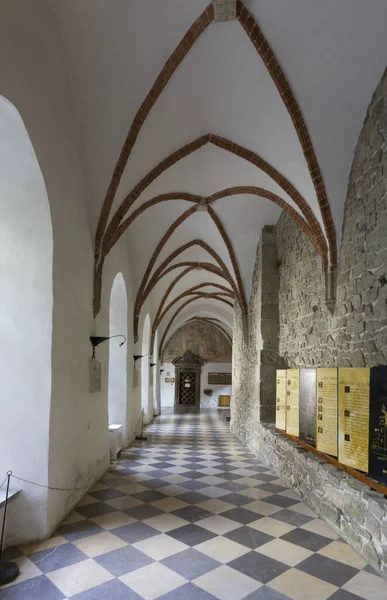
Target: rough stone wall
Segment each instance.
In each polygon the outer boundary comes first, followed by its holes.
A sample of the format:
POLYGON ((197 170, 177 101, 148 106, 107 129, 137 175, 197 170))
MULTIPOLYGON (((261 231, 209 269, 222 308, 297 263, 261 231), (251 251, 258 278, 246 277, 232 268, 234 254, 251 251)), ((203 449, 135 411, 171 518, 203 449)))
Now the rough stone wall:
POLYGON ((227 362, 231 362, 231 344, 219 329, 209 323, 202 321, 194 321, 183 326, 173 335, 167 344, 164 351, 164 360, 169 363, 175 358, 183 355, 186 350, 190 350, 201 357, 204 362, 217 362, 222 363, 227 362))
POLYGON ((324 284, 321 260, 311 243, 290 218, 283 212, 276 226, 278 258, 281 264, 280 269, 279 309, 280 317, 280 352, 289 366, 339 366, 368 367, 387 363, 387 196, 386 192, 387 176, 387 71, 385 73, 373 96, 355 151, 349 180, 344 219, 341 254, 338 268, 337 301, 335 312, 332 316, 324 305, 324 284))
MULTIPOLYGON (((387 70, 374 94, 354 153, 345 206, 341 249, 337 278, 337 303, 332 315, 325 305, 324 275, 319 255, 310 242, 289 216, 283 213, 276 226, 279 279, 278 301, 279 311, 279 353, 288 367, 313 366, 344 366, 360 367, 387 364, 387 70)), ((259 405, 266 400, 259 397, 268 393, 259 383, 262 376, 262 360, 259 333, 261 273, 260 258, 257 254, 246 331, 240 314, 235 310, 233 338, 233 409, 231 429, 275 472, 300 493, 305 501, 333 526, 342 537, 364 556, 383 576, 387 578, 387 499, 276 433, 271 426, 263 425, 259 405)))
POLYGON ((248 323, 244 324, 242 314, 238 306, 234 312, 233 343, 233 402, 232 429, 247 443, 254 437, 254 427, 257 422, 272 422, 275 414, 275 370, 283 366, 283 362, 278 353, 278 276, 276 242, 276 235, 272 227, 268 226, 262 230, 257 250, 249 307, 248 323))
POLYGON ((305 502, 322 518, 326 520, 341 537, 363 556, 362 557, 387 579, 387 499, 377 492, 371 491, 369 487, 287 439, 275 431, 273 426, 257 423, 251 445, 265 464, 300 495, 305 502))

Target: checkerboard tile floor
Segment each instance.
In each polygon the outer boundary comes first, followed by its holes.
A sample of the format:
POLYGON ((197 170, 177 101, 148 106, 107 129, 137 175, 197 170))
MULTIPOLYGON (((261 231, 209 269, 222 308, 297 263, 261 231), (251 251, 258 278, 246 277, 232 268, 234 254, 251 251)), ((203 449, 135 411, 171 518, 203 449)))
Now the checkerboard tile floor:
POLYGON ((83 499, 49 541, 10 550, 7 555, 19 564, 22 574, 14 583, 0 589, 0 600, 199 600, 387 600, 387 582, 375 574, 370 567, 300 500, 298 496, 269 471, 230 434, 222 412, 169 413, 157 419, 147 430, 148 440, 126 450, 117 464, 83 499))

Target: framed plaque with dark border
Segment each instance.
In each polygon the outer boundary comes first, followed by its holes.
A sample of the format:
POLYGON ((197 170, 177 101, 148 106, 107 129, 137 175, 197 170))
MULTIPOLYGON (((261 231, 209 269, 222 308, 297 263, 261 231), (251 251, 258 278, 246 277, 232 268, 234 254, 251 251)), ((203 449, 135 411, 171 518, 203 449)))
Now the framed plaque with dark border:
POLYGON ((301 368, 299 374, 299 439, 312 446, 316 446, 316 368, 301 368))
POLYGON ((282 430, 286 430, 286 391, 287 387, 286 383, 287 379, 286 375, 287 371, 285 370, 277 370, 276 375, 276 427, 282 430))
POLYGON ((317 398, 316 447, 318 451, 337 457, 338 451, 338 445, 337 441, 338 431, 338 369, 334 368, 317 368, 317 398))
POLYGON ((376 480, 383 484, 387 484, 387 365, 381 365, 370 369, 370 428, 369 437, 370 441, 369 454, 369 474, 371 478, 376 480))
POLYGON ((287 369, 287 397, 286 408, 287 406, 286 415, 286 433, 293 436, 298 437, 299 435, 299 369, 287 369))
POLYGON ((339 462, 350 467, 368 473, 369 463, 369 429, 370 403, 369 399, 370 391, 370 368, 339 368, 339 462))

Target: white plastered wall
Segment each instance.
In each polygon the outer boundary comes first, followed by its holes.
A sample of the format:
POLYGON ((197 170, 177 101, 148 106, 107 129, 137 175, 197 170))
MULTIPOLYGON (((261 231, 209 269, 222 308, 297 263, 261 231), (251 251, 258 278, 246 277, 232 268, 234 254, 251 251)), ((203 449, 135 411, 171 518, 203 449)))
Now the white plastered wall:
MULTIPOLYGON (((0 485, 9 469, 15 476, 48 485, 49 418, 50 414, 51 380, 52 303, 52 270, 53 248, 51 220, 46 188, 37 159, 25 126, 16 108, 4 98, 0 97, 0 280, 0 377, 1 383, 0 454, 0 485)), ((23 488, 23 493, 17 498, 10 511, 9 540, 17 539, 25 529, 35 536, 39 535, 46 518, 45 507, 47 500, 47 490, 11 478, 11 488, 23 488)))
MULTIPOLYGON (((218 395, 228 395, 232 396, 232 385, 218 385, 208 384, 208 372, 232 373, 232 363, 207 363, 202 367, 201 378, 200 401, 201 408, 213 408, 218 406, 218 395), (212 396, 208 396, 202 392, 205 389, 213 389, 212 396)), ((164 371, 161 375, 161 408, 174 407, 175 389, 175 383, 170 383, 166 382, 166 378, 175 378, 175 366, 171 363, 164 363, 163 366, 164 371)))
MULTIPOLYGON (((88 368, 91 352, 90 335, 107 335, 109 323, 109 298, 112 280, 119 270, 123 273, 128 290, 128 306, 133 301, 128 283, 131 276, 127 249, 114 249, 105 265, 103 310, 95 323, 92 312, 93 265, 93 234, 90 229, 85 187, 74 126, 72 107, 65 64, 62 57, 61 45, 51 13, 43 0, 14 0, 2 7, 2 17, 0 23, 0 94, 8 99, 19 112, 28 132, 43 174, 50 206, 53 237, 53 285, 51 403, 45 436, 49 451, 41 451, 37 463, 47 470, 38 483, 62 488, 89 487, 105 472, 109 465, 107 437, 107 395, 108 349, 102 346, 98 358, 103 362, 103 386, 100 394, 90 394, 88 368)), ((22 519, 20 508, 27 497, 25 491, 10 505, 7 544, 27 542, 47 537, 78 502, 84 491, 71 492, 51 490, 38 502, 31 502, 29 508, 34 527, 21 527, 22 519)), ((24 440, 20 440, 20 453, 24 452, 24 440)))
POLYGON ((123 436, 126 440, 126 427, 128 398, 127 385, 127 348, 126 341, 120 338, 113 337, 118 335, 123 335, 127 338, 128 320, 127 297, 125 282, 122 274, 118 273, 113 282, 110 299, 109 322, 109 337, 113 336, 109 341, 109 365, 108 388, 108 411, 109 425, 114 424, 121 424, 123 428, 123 436))

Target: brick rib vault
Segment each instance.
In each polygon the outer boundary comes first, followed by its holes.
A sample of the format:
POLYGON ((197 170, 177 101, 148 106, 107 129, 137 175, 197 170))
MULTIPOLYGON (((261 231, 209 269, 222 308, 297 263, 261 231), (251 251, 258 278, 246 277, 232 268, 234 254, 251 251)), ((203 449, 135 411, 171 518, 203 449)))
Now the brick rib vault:
POLYGON ((160 203, 184 200, 193 203, 192 207, 177 216, 158 243, 145 270, 137 293, 134 310, 134 339, 138 340, 138 324, 142 307, 161 279, 175 269, 186 267, 170 284, 157 309, 152 328, 152 343, 157 329, 171 307, 191 292, 196 295, 180 306, 166 327, 160 346, 161 350, 172 322, 185 306, 202 297, 228 303, 219 293, 205 294, 188 289, 165 306, 177 283, 185 282, 184 278, 202 263, 194 259, 177 263, 172 262, 183 252, 200 247, 210 255, 213 262, 202 264, 203 269, 225 279, 233 297, 240 307, 243 315, 247 316, 248 308, 238 258, 233 241, 213 206, 214 202, 233 196, 244 194, 271 201, 289 214, 301 230, 306 234, 320 255, 325 272, 335 271, 337 259, 336 235, 322 175, 306 122, 287 78, 274 52, 255 19, 241 0, 237 0, 237 19, 257 53, 258 60, 263 63, 291 120, 302 150, 317 199, 322 226, 311 205, 290 180, 258 153, 220 135, 208 133, 197 138, 171 153, 146 174, 125 197, 113 214, 112 209, 133 149, 150 112, 179 67, 184 68, 184 59, 214 20, 214 12, 212 2, 193 23, 168 59, 134 117, 113 172, 99 217, 95 240, 94 301, 94 317, 100 312, 103 268, 106 257, 139 216, 160 203), (263 187, 239 184, 221 190, 207 197, 182 191, 159 194, 143 203, 130 213, 134 204, 150 186, 172 167, 207 145, 211 145, 245 161, 270 178, 283 193, 283 197, 263 187), (222 241, 225 253, 231 265, 231 271, 221 256, 203 240, 195 239, 176 249, 156 268, 157 262, 165 246, 179 227, 184 227, 185 223, 203 204, 222 241))

